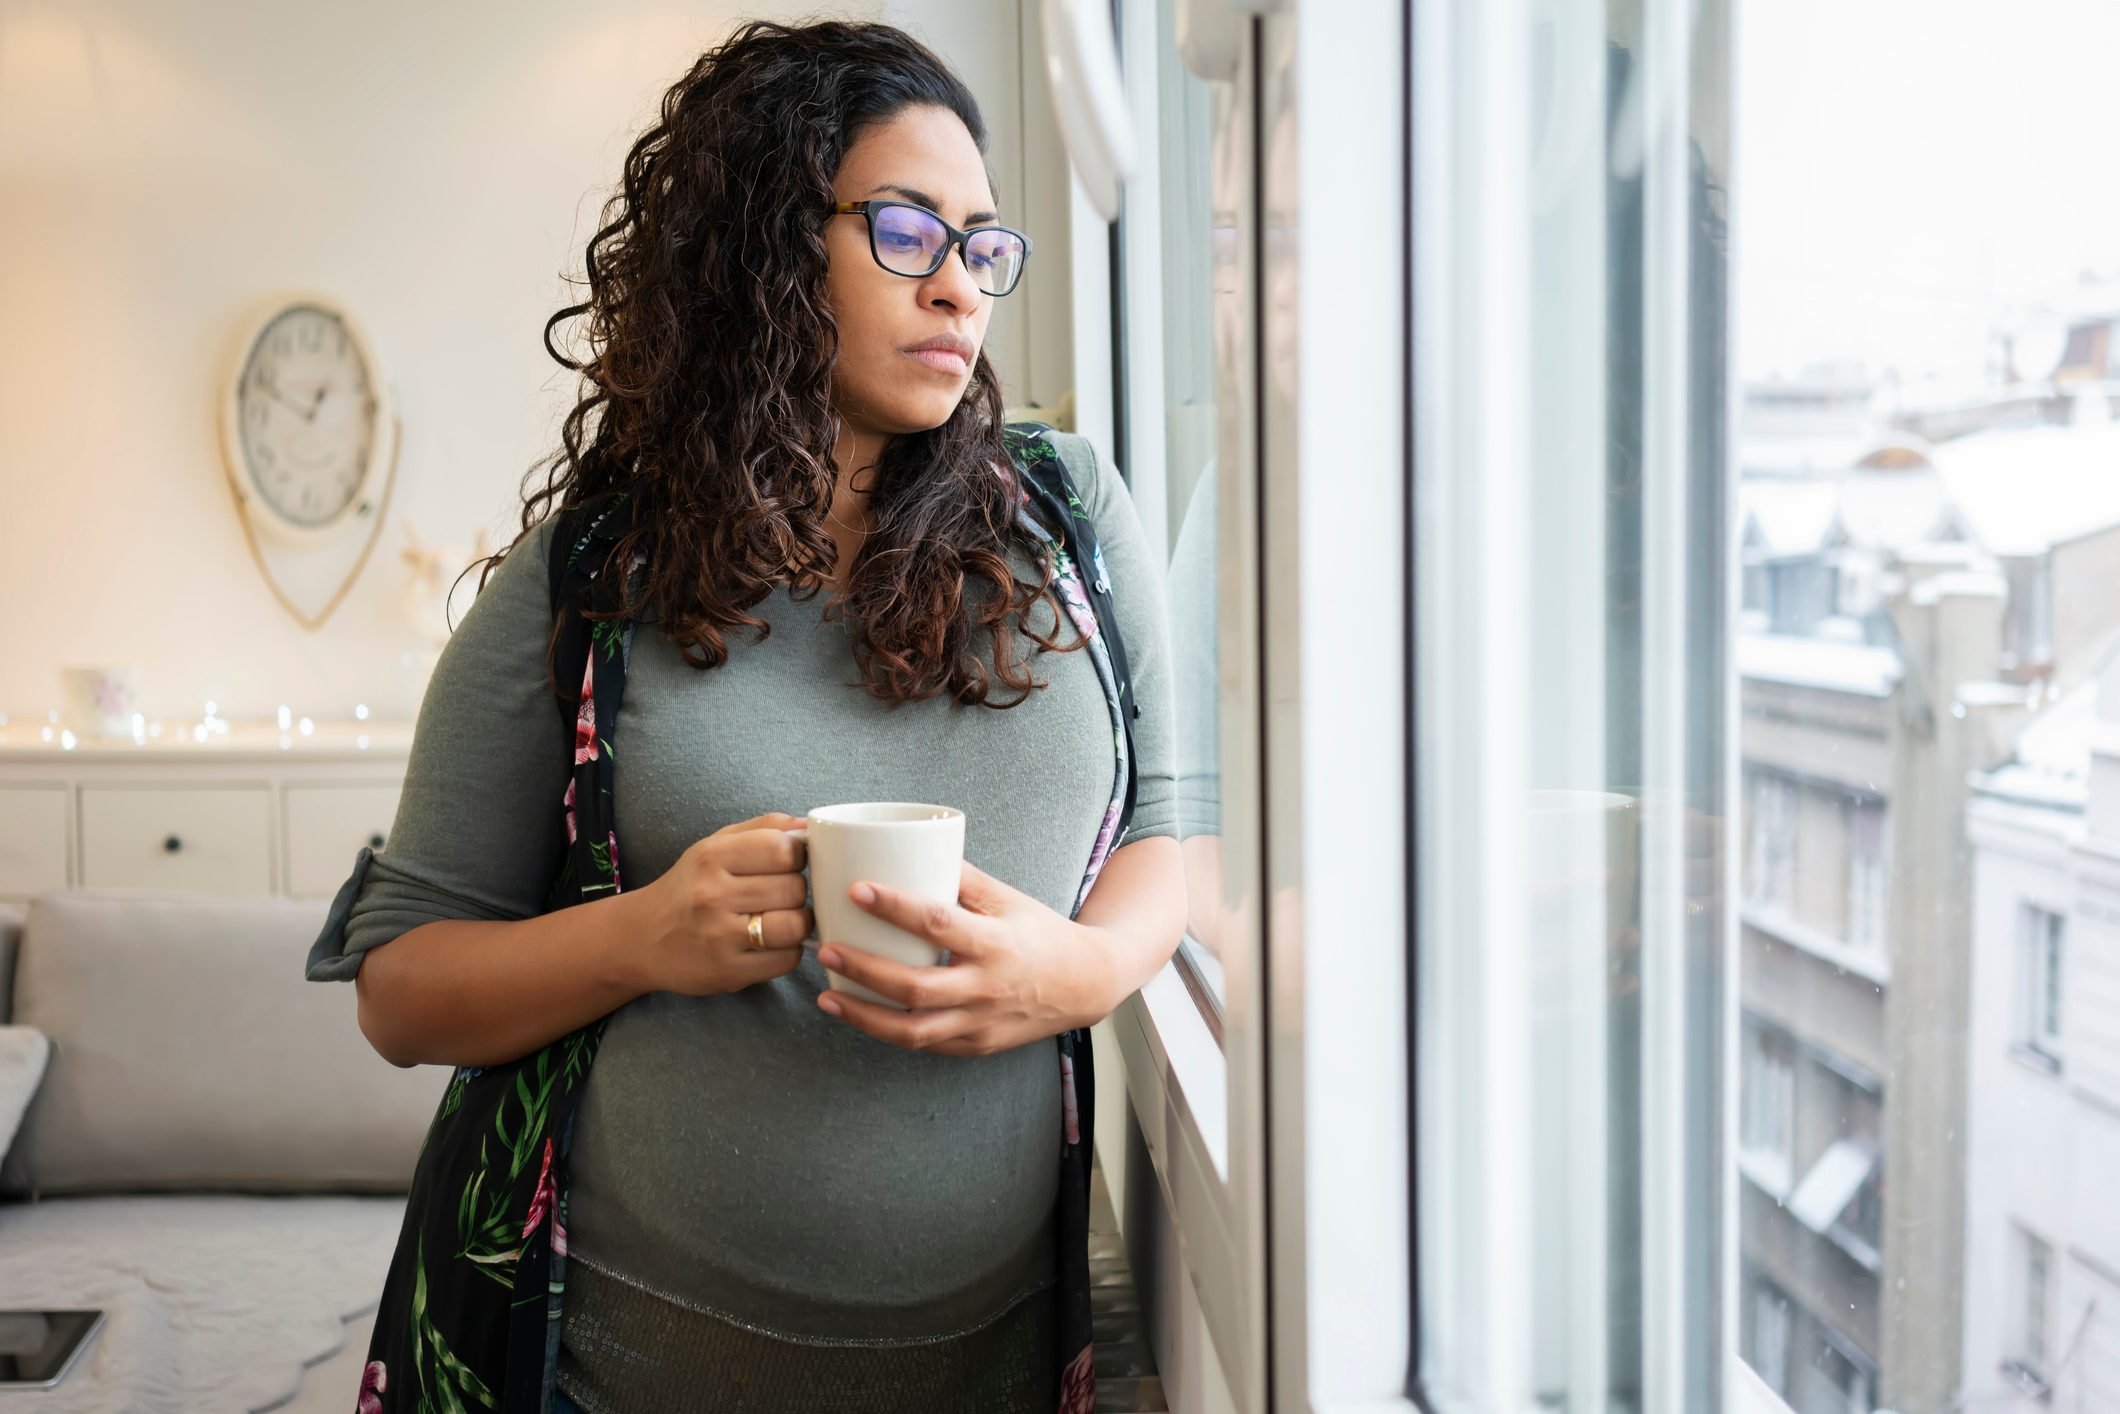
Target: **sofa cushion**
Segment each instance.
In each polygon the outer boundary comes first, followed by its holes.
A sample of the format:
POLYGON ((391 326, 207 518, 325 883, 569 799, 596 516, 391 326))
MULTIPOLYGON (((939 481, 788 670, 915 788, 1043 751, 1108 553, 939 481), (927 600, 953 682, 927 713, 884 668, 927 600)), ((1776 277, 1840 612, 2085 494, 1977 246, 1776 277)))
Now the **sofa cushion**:
POLYGON ((17 941, 23 920, 22 910, 11 905, 0 905, 0 1024, 11 1020, 11 1002, 14 965, 17 941))
POLYGON ((46 1194, 128 1190, 403 1191, 448 1073, 439 1069, 399 1069, 378 1057, 358 1029, 354 989, 312 986, 302 978, 306 948, 323 921, 324 902, 121 891, 40 895, 28 908, 17 960, 16 1019, 51 1037, 50 1067, 0 1178, 0 1188, 46 1194))
POLYGON ((46 1071, 49 1054, 49 1042, 42 1032, 29 1027, 0 1023, 0 1158, 8 1152, 23 1117, 46 1071))

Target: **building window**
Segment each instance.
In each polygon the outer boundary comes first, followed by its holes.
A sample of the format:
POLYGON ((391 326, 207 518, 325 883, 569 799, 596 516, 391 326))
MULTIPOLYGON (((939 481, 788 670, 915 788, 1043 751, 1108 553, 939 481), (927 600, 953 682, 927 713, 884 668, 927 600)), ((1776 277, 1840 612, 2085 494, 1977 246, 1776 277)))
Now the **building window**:
POLYGON ((1880 951, 1884 948, 1889 891, 1888 878, 1888 852, 1883 801, 1867 797, 1848 797, 1846 804, 1848 839, 1848 913, 1846 942, 1855 947, 1880 951))
POLYGON ((1873 1273, 1881 1270, 1881 1238, 1884 1197, 1880 1138, 1883 1100, 1880 1090, 1856 1080, 1844 1066, 1822 1061, 1820 1066, 1831 1078, 1825 1090, 1814 1090, 1807 1079, 1806 1095, 1830 1104, 1838 1123, 1838 1133, 1808 1167, 1787 1200, 1787 1211, 1873 1273))
POLYGON ((1747 1163, 1759 1180, 1779 1198, 1787 1193, 1793 1176, 1793 1120, 1795 1085, 1794 1046, 1785 1035, 1754 1024, 1747 1027, 1741 1107, 1742 1146, 1747 1163))
POLYGON ((2012 1306, 2014 1319, 2004 1369, 2016 1384, 2034 1394, 2044 1395, 2050 1386, 2051 1328, 2055 1274, 2054 1254, 2051 1245, 2021 1227, 2014 1230, 2016 1292, 2012 1306))
POLYGON ((2019 1018, 2017 1039, 2020 1045, 2058 1067, 2063 1054, 2062 969, 2066 927, 2064 915, 2029 903, 2020 912, 2019 1018))
POLYGON ((1830 1411, 1834 1414, 1873 1414, 1871 1371, 1831 1343, 1822 1342, 1807 1373, 1810 1377, 1799 1405, 1804 1410, 1830 1411))
POLYGON ((1788 1395, 1788 1367, 1795 1312, 1788 1296, 1770 1281, 1760 1277, 1754 1284, 1750 1313, 1750 1348, 1746 1358, 1759 1377, 1777 1396, 1788 1395))
POLYGON ((2004 561, 2007 596, 2002 666, 2022 676, 2034 674, 2052 664, 2052 585, 2048 558, 2044 556, 2032 559, 2016 559, 2004 561))
POLYGON ((1797 782, 1777 772, 1761 770, 1751 774, 1750 894, 1755 902, 1787 908, 1793 906, 1796 865, 1797 782))
POLYGON ((1808 632, 1837 609, 1838 582, 1835 568, 1817 556, 1769 562, 1765 569, 1765 595, 1770 631, 1779 634, 1800 635, 1808 632))

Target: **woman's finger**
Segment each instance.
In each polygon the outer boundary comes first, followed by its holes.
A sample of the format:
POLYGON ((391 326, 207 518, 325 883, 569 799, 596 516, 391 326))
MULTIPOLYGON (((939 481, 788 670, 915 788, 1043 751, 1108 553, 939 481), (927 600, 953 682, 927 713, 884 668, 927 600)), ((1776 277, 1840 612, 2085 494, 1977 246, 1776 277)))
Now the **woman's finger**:
POLYGON ((721 896, 732 911, 743 912, 801 908, 807 897, 807 888, 804 876, 798 873, 733 874, 721 896))
POLYGON ((821 965, 911 1009, 960 1007, 975 1001, 978 982, 969 969, 946 966, 912 967, 829 939, 818 955, 821 965))
POLYGON ((914 1051, 932 1050, 951 1045, 973 1030, 972 1013, 964 1007, 905 1012, 835 991, 820 993, 819 1008, 838 1014, 844 1021, 875 1038, 914 1051))
POLYGON ((807 846, 804 840, 783 830, 760 827, 729 836, 720 842, 720 851, 715 859, 731 875, 795 873, 802 869, 806 861, 807 846))
POLYGON ((752 942, 749 933, 750 912, 738 912, 728 915, 726 924, 727 936, 734 946, 744 952, 799 950, 811 934, 814 924, 810 910, 801 908, 787 909, 759 910, 761 946, 752 942))
POLYGON ((864 910, 955 954, 974 959, 984 953, 984 937, 979 928, 984 920, 953 903, 914 895, 887 885, 859 881, 850 887, 849 897, 864 910))

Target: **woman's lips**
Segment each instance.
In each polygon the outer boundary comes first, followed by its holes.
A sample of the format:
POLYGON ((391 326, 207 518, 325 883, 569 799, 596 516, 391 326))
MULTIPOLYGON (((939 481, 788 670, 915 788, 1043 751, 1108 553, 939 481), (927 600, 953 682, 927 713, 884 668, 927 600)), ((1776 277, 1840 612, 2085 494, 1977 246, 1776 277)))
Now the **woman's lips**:
POLYGON ((910 357, 935 371, 953 376, 962 376, 968 369, 968 362, 962 355, 952 350, 941 348, 925 348, 905 351, 910 357))

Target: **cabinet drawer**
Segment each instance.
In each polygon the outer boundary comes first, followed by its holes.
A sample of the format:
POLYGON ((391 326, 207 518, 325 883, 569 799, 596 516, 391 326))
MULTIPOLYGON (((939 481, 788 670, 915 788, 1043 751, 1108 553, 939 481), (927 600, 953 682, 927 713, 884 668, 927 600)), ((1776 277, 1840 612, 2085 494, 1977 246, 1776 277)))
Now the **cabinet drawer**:
POLYGON ((25 897, 48 890, 64 889, 67 885, 67 808, 69 791, 63 786, 21 786, 0 788, 0 895, 25 897))
POLYGON ((83 787, 81 791, 82 885, 93 888, 157 888, 235 895, 268 895, 272 888, 271 793, 266 786, 225 788, 83 787))
POLYGON ((360 847, 382 848, 394 821, 401 788, 395 785, 289 785, 283 794, 286 835, 286 892, 297 897, 331 897, 346 880, 360 847))

